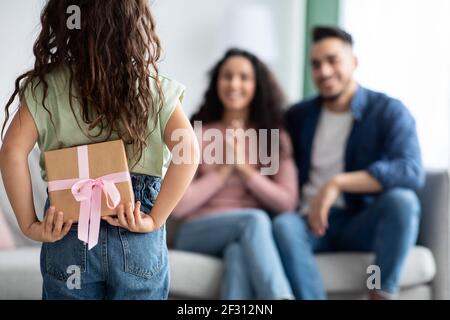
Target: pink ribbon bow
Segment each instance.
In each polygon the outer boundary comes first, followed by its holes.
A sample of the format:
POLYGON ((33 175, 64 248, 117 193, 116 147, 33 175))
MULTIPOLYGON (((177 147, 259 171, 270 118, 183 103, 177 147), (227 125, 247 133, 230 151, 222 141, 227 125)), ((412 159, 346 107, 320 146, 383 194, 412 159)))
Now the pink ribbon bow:
POLYGON ((113 209, 119 205, 121 198, 120 194, 115 184, 120 182, 131 181, 129 172, 122 172, 110 174, 94 179, 89 179, 89 167, 87 146, 79 146, 77 149, 78 155, 79 179, 70 179, 51 181, 47 184, 49 192, 70 189, 76 201, 80 202, 80 211, 78 225, 78 238, 88 244, 88 250, 92 248, 98 243, 101 215, 101 209, 102 191, 105 195, 108 208, 113 209))

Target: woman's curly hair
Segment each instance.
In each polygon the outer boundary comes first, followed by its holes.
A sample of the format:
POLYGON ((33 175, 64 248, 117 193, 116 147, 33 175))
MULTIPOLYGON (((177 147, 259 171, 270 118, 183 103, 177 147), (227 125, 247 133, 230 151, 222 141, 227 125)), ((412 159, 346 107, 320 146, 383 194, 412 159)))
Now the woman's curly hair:
POLYGON ((17 95, 22 99, 27 86, 33 84, 32 92, 35 97, 35 91, 38 85, 42 84, 44 92, 41 105, 49 113, 52 124, 52 116, 45 104, 48 88, 45 76, 60 67, 67 67, 70 75, 69 84, 70 106, 75 115, 72 98, 80 102, 82 119, 88 125, 89 131, 100 127, 99 134, 84 133, 92 140, 106 132, 108 140, 115 131, 126 144, 133 144, 133 155, 128 155, 136 158, 138 162, 142 155, 150 131, 148 124, 159 113, 160 109, 151 93, 151 80, 156 80, 158 95, 162 104, 163 96, 158 80, 158 70, 157 63, 161 54, 160 41, 155 31, 155 23, 147 0, 48 0, 41 14, 41 24, 42 28, 33 48, 35 59, 34 68, 18 77, 15 82, 15 89, 5 108, 6 117, 2 130, 2 137, 10 115, 10 108, 17 95), (67 24, 67 9, 73 5, 79 6, 81 14, 81 25, 79 29, 68 29, 67 24))
POLYGON ((249 60, 253 67, 255 74, 256 90, 250 106, 249 122, 255 129, 276 129, 282 127, 283 123, 283 113, 282 109, 284 102, 284 95, 274 76, 268 67, 259 59, 253 54, 245 50, 237 48, 231 48, 224 55, 213 67, 209 73, 210 81, 199 109, 191 118, 192 122, 197 121, 201 121, 205 124, 221 120, 224 112, 224 107, 219 97, 217 90, 218 81, 221 69, 227 60, 233 57, 243 57, 249 60))

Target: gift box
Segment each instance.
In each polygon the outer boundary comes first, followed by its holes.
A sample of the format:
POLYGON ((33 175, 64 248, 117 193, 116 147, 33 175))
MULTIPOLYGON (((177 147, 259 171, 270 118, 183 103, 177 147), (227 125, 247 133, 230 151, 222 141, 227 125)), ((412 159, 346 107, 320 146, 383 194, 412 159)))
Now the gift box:
POLYGON ((79 239, 90 244, 90 248, 94 246, 98 237, 98 232, 101 216, 115 215, 115 208, 121 203, 134 203, 134 197, 123 140, 105 142, 44 152, 45 165, 48 181, 48 187, 50 204, 55 207, 57 211, 63 211, 65 221, 71 219, 78 222, 78 233, 79 239))

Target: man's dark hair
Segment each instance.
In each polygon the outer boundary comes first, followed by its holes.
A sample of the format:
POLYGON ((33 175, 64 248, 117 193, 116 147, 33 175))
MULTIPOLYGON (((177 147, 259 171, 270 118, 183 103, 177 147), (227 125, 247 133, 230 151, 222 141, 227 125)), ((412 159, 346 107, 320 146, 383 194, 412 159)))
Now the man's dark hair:
POLYGON ((353 39, 351 35, 342 29, 338 27, 326 26, 318 26, 313 29, 312 33, 312 37, 313 43, 316 43, 324 39, 329 38, 335 38, 339 39, 345 43, 350 44, 348 45, 353 46, 353 39))

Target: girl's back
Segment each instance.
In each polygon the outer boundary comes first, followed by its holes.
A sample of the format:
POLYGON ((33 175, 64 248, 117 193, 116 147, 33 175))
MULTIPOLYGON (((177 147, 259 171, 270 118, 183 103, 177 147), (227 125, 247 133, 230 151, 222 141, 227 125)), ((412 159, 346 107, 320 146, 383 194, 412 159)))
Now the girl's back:
MULTIPOLYGON (((42 103, 44 88, 42 83, 37 86, 33 92, 33 88, 38 81, 31 82, 25 89, 23 97, 32 116, 39 134, 38 143, 41 153, 40 163, 42 179, 47 180, 42 152, 47 151, 108 140, 115 140, 121 138, 120 134, 115 130, 110 133, 99 126, 90 129, 91 124, 84 121, 81 114, 83 106, 78 99, 70 96, 70 72, 67 67, 61 67, 44 76, 48 86, 45 101, 46 111, 42 103)), ((130 171, 138 173, 162 177, 163 165, 170 159, 170 152, 164 142, 164 129, 176 105, 177 100, 182 100, 184 92, 184 86, 175 81, 160 75, 158 83, 154 78, 150 78, 151 93, 156 105, 162 105, 155 118, 149 118, 147 127, 148 135, 145 141, 147 145, 142 152, 142 156, 136 164, 136 159, 132 160, 133 144, 126 145, 129 157, 130 171), (158 95, 158 84, 164 95, 164 101, 158 95)), ((76 89, 72 83, 72 94, 76 93, 76 89)), ((94 110, 89 102, 87 110, 94 110)), ((137 119, 141 116, 136 114, 137 119)))
MULTIPOLYGON (((42 242, 41 263, 43 299, 166 299, 168 294, 168 264, 165 240, 165 222, 188 186, 198 165, 198 147, 193 130, 181 107, 184 89, 181 84, 159 75, 157 64, 161 50, 154 23, 147 0, 49 0, 42 12, 41 21, 42 29, 34 46, 35 64, 33 69, 19 76, 15 83, 15 90, 5 108, 6 120, 3 126, 2 136, 10 117, 10 108, 16 97, 20 97, 20 105, 7 130, 0 152, 0 167, 6 191, 22 232, 33 240, 42 242), (77 234, 77 227, 72 220, 65 221, 63 212, 47 203, 43 222, 38 220, 34 208, 30 174, 28 167, 28 155, 36 143, 44 151, 122 138, 126 145, 136 203, 124 203, 114 208, 118 217, 104 217, 102 221, 88 209, 79 213, 88 216, 89 232, 96 234, 94 242, 89 239, 89 250, 77 234), (190 158, 180 164, 171 162, 162 182, 163 166, 178 142, 172 140, 172 134, 179 129, 183 130, 183 146, 193 151, 190 158), (80 29, 68 28, 66 9, 75 5, 80 9, 80 29)), ((42 178, 46 179, 43 160, 41 156, 42 178)), ((94 187, 104 188, 102 182, 94 187)))

